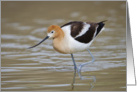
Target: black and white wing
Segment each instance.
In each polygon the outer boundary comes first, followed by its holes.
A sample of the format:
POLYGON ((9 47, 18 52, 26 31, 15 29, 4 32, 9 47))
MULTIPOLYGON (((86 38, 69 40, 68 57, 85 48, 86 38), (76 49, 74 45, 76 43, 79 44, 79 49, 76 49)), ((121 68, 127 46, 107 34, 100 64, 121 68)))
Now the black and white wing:
POLYGON ((71 35, 74 39, 82 43, 86 43, 85 44, 90 42, 92 40, 99 34, 101 30, 104 26, 105 25, 104 22, 106 21, 99 22, 99 23, 85 22, 77 21, 74 21, 70 22, 66 24, 65 23, 62 27, 61 25, 61 28, 66 26, 70 25, 71 35))

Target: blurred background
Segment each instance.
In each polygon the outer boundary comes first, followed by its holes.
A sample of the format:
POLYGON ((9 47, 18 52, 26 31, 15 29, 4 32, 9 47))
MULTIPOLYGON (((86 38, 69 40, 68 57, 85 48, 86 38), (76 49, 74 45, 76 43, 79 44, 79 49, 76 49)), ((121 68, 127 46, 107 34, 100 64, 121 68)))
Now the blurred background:
MULTIPOLYGON (((48 1, 2 1, 1 4, 1 78, 1 87, 2 91, 87 91, 91 90, 96 91, 126 91, 126 1, 102 1, 104 2, 96 1, 48 1), (94 56, 95 62, 86 66, 82 68, 82 74, 85 78, 81 80, 78 75, 75 76, 73 63, 70 54, 61 54, 55 51, 52 46, 52 40, 48 40, 39 46, 33 49, 26 49, 29 47, 34 45, 40 41, 45 37, 48 26, 53 25, 57 25, 61 26, 65 23, 72 21, 82 21, 99 22, 104 20, 108 20, 106 23, 105 28, 96 38, 90 47, 90 50, 94 56)), ((78 65, 82 63, 92 60, 88 52, 84 51, 79 53, 74 53, 75 60, 78 65)))

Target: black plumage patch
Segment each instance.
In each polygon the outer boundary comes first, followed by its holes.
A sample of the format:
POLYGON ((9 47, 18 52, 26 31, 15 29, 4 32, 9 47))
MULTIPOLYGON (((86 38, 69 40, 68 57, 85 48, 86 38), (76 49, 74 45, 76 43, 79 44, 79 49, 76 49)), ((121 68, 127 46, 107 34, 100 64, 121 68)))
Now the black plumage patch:
POLYGON ((104 26, 105 24, 103 22, 99 22, 98 24, 97 22, 98 26, 96 36, 98 35, 98 34, 104 26))
POLYGON ((83 27, 83 22, 79 21, 72 21, 74 22, 70 22, 66 24, 65 23, 62 27, 61 25, 61 28, 68 25, 71 25, 71 35, 72 37, 76 37, 81 31, 83 27))
POLYGON ((81 36, 80 36, 76 38, 75 39, 80 42, 84 43, 88 43, 93 39, 96 28, 97 25, 94 23, 90 23, 90 27, 89 28, 86 32, 86 33, 81 36))

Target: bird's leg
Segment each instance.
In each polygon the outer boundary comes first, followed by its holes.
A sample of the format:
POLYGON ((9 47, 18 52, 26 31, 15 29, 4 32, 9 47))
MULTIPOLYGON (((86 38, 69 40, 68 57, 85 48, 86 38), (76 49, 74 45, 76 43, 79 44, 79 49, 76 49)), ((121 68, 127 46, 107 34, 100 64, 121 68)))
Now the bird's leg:
POLYGON ((77 69, 77 68, 74 58, 72 53, 71 56, 73 61, 75 72, 77 69))
POLYGON ((92 57, 92 61, 91 61, 84 63, 80 64, 79 67, 78 72, 81 73, 81 68, 85 65, 90 64, 88 63, 93 63, 95 61, 94 57, 88 48, 87 50, 91 56, 92 57))
POLYGON ((72 90, 74 90, 74 86, 76 75, 76 71, 75 69, 74 73, 72 86, 72 90))

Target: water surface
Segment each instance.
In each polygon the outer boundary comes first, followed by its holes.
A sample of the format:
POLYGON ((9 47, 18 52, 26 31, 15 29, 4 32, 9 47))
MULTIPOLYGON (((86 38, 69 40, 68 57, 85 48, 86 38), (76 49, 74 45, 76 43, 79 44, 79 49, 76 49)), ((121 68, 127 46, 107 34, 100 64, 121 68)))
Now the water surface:
MULTIPOLYGON (((1 58, 1 75, 2 91, 87 91, 91 90, 96 91, 126 91, 126 15, 126 2, 93 2, 89 1, 83 2, 46 2, 48 1, 40 2, 9 2, 2 1, 2 14, 1 43, 1 58), (95 58, 95 62, 86 66, 82 68, 82 79, 74 72, 73 67, 74 69, 73 63, 69 54, 62 54, 55 51, 52 46, 52 40, 48 40, 39 46, 33 49, 26 49, 29 47, 37 43, 43 39, 46 35, 46 31, 48 27, 53 24, 61 26, 63 24, 74 20, 81 21, 85 21, 98 22, 103 20, 107 20, 105 27, 101 34, 99 34, 90 47, 90 51, 91 51, 95 58)), ((79 52, 74 54, 75 60, 78 65, 82 63, 92 60, 88 52, 84 51, 85 52, 79 52)))

